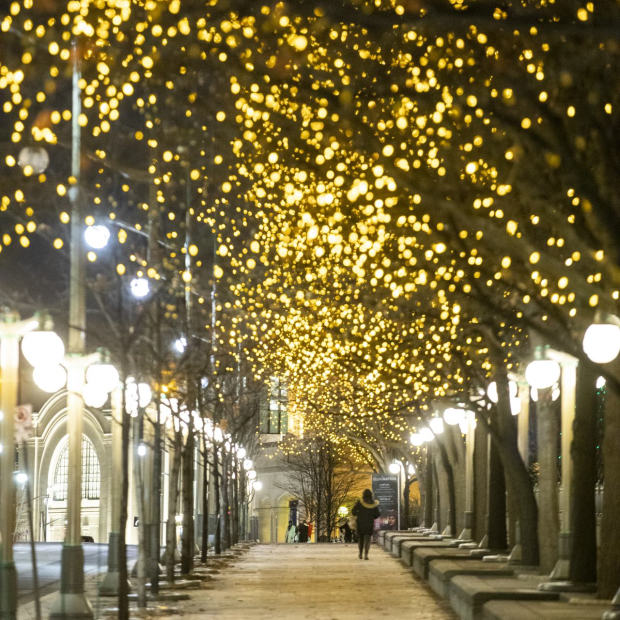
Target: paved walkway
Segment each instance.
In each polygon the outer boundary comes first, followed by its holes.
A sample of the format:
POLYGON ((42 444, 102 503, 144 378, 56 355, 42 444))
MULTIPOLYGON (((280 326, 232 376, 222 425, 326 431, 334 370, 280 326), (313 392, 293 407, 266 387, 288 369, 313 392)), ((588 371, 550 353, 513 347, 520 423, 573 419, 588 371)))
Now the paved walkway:
POLYGON ((394 620, 406 620, 455 619, 454 615, 445 602, 441 601, 424 583, 418 580, 396 560, 376 546, 372 546, 369 561, 358 560, 356 545, 333 544, 256 545, 233 565, 222 571, 207 589, 192 592, 192 600, 182 604, 183 617, 196 620, 205 618, 214 619, 291 620, 361 620, 384 617, 394 620))

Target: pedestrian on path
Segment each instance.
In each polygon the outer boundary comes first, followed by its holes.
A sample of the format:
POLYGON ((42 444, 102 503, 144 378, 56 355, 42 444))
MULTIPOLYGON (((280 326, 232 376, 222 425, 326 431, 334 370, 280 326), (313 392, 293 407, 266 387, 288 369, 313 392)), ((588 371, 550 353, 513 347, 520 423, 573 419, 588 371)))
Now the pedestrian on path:
POLYGON ((286 543, 293 543, 297 541, 296 539, 297 535, 297 529, 295 525, 293 523, 291 519, 288 524, 288 526, 285 539, 286 543))
POLYGON ((298 530, 298 541, 301 543, 307 543, 308 541, 308 525, 306 521, 307 520, 303 520, 301 524, 299 525, 298 530))
POLYGON ((368 556, 371 538, 374 526, 374 520, 380 516, 379 502, 375 500, 370 489, 365 489, 362 494, 362 498, 358 500, 352 510, 352 514, 356 516, 357 520, 357 528, 359 552, 359 559, 361 559, 364 552, 364 559, 369 560, 368 556))

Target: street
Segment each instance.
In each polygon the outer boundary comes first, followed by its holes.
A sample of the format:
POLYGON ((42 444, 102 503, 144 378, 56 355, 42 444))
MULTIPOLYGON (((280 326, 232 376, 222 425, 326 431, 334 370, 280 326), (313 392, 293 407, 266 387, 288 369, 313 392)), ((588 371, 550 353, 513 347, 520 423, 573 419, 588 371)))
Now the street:
MULTIPOLYGON (((58 589, 60 580, 62 543, 46 543, 40 542, 36 544, 36 549, 40 594, 48 594, 58 589)), ((30 547, 30 543, 19 543, 14 545, 14 554, 18 577, 18 597, 20 604, 30 601, 33 597, 33 578, 30 547)), ((93 574, 106 572, 108 548, 107 544, 99 544, 87 543, 83 545, 84 551, 84 568, 85 574, 93 574)), ((128 546, 128 563, 130 567, 136 557, 136 546, 128 546)))

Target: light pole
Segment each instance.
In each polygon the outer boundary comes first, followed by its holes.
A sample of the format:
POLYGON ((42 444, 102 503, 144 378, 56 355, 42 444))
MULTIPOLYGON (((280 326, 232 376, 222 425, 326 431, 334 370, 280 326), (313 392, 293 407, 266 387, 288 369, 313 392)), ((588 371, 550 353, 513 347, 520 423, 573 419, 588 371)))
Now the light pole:
POLYGON ((82 424, 85 392, 96 399, 96 405, 106 400, 101 394, 110 392, 118 382, 118 374, 115 368, 107 363, 102 363, 102 352, 85 355, 69 352, 62 362, 66 371, 59 365, 48 365, 35 367, 34 378, 39 387, 45 391, 56 391, 62 387, 66 376, 68 420, 67 418, 68 445, 67 525, 61 559, 61 581, 60 594, 52 606, 49 618, 93 618, 92 607, 84 595, 83 551, 81 540, 81 520, 82 468, 81 458, 82 440, 82 424))
POLYGON ((15 620, 17 609, 17 576, 14 562, 12 545, 15 520, 15 490, 13 477, 15 460, 14 415, 17 405, 19 354, 19 342, 22 337, 39 327, 39 320, 35 318, 20 320, 19 314, 4 309, 0 314, 0 383, 1 389, 0 412, 0 582, 0 619, 15 620))

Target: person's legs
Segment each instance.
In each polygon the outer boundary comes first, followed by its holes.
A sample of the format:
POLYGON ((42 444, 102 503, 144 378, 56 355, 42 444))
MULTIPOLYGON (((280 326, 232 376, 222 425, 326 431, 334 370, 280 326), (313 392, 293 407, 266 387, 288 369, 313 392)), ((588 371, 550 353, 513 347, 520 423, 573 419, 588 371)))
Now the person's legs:
POLYGON ((359 559, 362 559, 362 555, 363 549, 364 540, 365 536, 360 534, 358 537, 359 557, 359 559))
POLYGON ((371 539, 371 535, 364 535, 364 549, 365 559, 368 559, 369 547, 370 547, 371 539))

